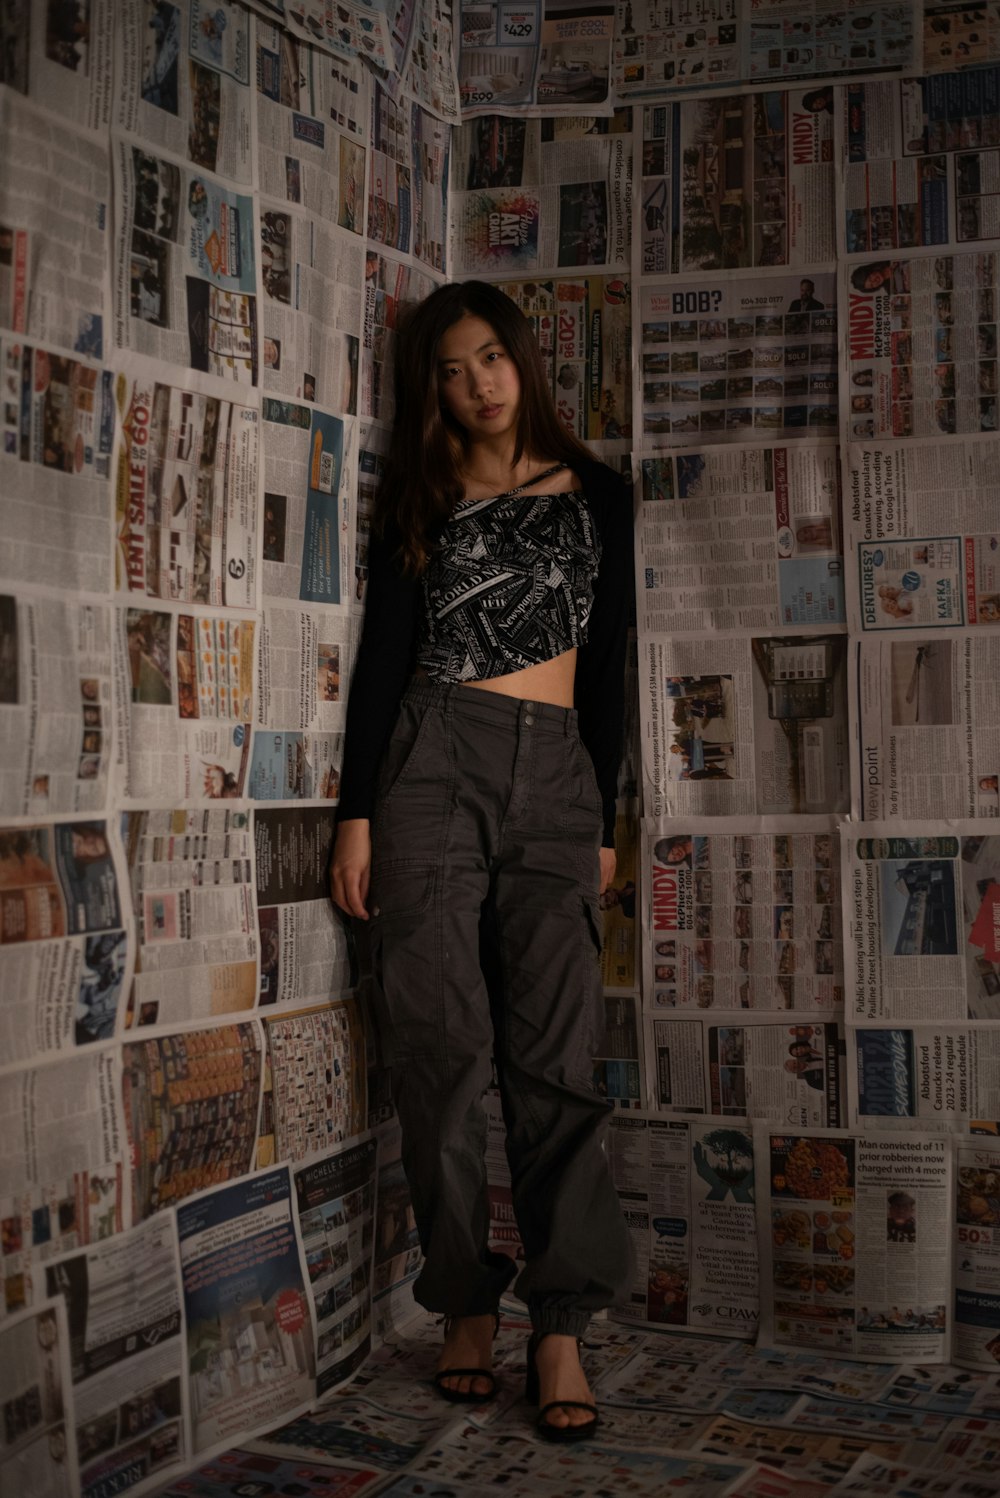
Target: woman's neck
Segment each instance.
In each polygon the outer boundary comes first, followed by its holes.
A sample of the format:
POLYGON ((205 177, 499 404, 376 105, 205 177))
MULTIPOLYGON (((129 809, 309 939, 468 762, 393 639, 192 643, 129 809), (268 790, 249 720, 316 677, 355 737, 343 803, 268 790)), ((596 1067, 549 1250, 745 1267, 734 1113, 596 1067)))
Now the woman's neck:
POLYGON ((505 444, 502 448, 483 443, 478 443, 466 449, 461 464, 461 471, 467 486, 499 493, 529 482, 533 475, 540 472, 545 465, 538 458, 524 453, 515 464, 513 444, 505 444))

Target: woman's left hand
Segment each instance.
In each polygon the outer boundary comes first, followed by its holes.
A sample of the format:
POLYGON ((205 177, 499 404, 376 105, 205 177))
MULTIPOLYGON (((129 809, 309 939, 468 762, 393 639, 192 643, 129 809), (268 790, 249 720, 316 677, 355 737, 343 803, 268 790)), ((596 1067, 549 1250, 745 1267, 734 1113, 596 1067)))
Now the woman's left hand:
POLYGON ((616 867, 616 854, 614 848, 601 847, 599 851, 600 865, 600 883, 599 894, 603 895, 613 880, 616 867))

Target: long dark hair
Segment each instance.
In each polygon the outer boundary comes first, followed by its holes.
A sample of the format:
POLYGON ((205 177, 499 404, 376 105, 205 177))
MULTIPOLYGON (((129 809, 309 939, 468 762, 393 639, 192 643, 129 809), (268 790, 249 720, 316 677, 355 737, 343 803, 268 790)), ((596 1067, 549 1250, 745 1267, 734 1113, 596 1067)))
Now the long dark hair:
POLYGON ((395 364, 395 418, 384 475, 375 502, 374 524, 382 535, 391 527, 401 536, 400 554, 406 571, 420 573, 426 564, 433 536, 465 494, 461 472, 465 454, 465 431, 441 406, 438 378, 438 346, 445 332, 465 315, 477 316, 490 325, 518 371, 521 389, 513 463, 517 464, 523 456, 564 461, 570 469, 592 458, 585 447, 565 428, 558 417, 531 325, 506 293, 484 282, 469 281, 441 286, 402 318, 398 334, 395 364))

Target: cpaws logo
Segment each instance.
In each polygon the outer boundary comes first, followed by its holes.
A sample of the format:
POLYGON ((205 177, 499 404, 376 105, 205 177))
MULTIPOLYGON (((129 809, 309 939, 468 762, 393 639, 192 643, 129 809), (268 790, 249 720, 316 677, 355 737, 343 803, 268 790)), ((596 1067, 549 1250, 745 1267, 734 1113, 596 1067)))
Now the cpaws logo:
POLYGON ((696 1313, 701 1316, 708 1316, 713 1315, 714 1307, 709 1304, 703 1303, 690 1308, 696 1313))

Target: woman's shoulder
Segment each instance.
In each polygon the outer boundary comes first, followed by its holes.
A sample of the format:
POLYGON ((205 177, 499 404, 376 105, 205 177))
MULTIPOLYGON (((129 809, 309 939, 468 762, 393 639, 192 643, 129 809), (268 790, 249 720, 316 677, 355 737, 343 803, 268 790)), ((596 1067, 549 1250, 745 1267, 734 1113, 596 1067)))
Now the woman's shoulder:
POLYGON ((574 460, 574 469, 580 480, 582 490, 602 531, 609 522, 627 516, 630 524, 632 515, 630 479, 600 460, 586 456, 574 460))

